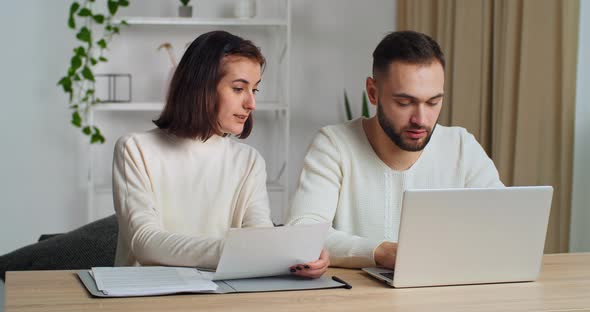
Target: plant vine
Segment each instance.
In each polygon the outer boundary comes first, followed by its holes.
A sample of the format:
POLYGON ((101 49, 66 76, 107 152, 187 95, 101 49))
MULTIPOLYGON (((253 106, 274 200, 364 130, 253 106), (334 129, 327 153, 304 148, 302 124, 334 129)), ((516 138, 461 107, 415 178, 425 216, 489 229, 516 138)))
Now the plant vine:
POLYGON ((129 0, 107 0, 107 10, 104 15, 93 10, 94 0, 74 1, 69 8, 68 27, 75 31, 77 40, 82 44, 73 49, 74 53, 70 60, 70 65, 65 76, 60 79, 58 84, 69 97, 69 107, 72 111, 71 124, 80 129, 83 134, 90 137, 90 143, 104 143, 105 139, 97 125, 90 124, 87 117, 90 108, 102 101, 95 96, 95 77, 93 69, 98 63, 109 61, 104 55, 114 35, 119 34, 120 30, 119 26, 128 24, 123 20, 115 24, 113 19, 119 8, 129 6, 129 0), (95 24, 103 27, 101 36, 94 30, 95 24))

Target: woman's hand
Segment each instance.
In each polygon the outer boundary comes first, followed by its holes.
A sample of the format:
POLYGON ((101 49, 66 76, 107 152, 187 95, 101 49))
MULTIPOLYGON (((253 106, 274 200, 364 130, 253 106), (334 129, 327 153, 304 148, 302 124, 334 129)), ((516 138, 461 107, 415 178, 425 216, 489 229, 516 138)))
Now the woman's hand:
POLYGON ((326 272, 328 268, 330 263, 329 258, 329 254, 327 250, 323 249, 318 260, 310 262, 303 264, 297 264, 290 267, 290 270, 293 275, 312 278, 318 278, 322 276, 326 272))

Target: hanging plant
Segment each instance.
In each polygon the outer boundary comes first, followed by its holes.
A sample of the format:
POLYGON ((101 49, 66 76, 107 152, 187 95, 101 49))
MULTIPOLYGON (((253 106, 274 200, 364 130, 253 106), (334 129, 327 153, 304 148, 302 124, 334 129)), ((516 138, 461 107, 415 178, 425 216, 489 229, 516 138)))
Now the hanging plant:
MULTIPOLYGON (((107 0, 107 14, 101 14, 93 11, 94 0, 74 1, 69 8, 68 26, 76 33, 76 39, 82 43, 74 49, 66 75, 59 80, 58 84, 69 97, 69 106, 72 111, 71 124, 80 129, 82 133, 90 137, 90 143, 104 143, 105 139, 98 127, 90 123, 87 119, 89 109, 100 102, 99 98, 95 97, 95 79, 93 69, 98 63, 108 61, 104 55, 107 48, 114 35, 120 32, 119 26, 113 23, 113 19, 119 7, 126 7, 130 4, 128 0, 107 0), (101 32, 96 31, 103 27, 101 32)), ((127 25, 126 21, 121 21, 120 25, 127 25)))

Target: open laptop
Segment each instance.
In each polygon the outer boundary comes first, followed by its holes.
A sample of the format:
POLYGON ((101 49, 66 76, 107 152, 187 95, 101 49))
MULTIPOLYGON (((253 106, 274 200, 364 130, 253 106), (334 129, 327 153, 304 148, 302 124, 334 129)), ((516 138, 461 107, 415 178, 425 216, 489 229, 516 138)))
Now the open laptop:
POLYGON ((364 271, 396 288, 508 282, 532 281, 537 279, 540 269, 553 192, 552 186, 532 186, 528 187, 515 187, 480 189, 405 190, 403 197, 395 271, 379 268, 363 268, 364 271))

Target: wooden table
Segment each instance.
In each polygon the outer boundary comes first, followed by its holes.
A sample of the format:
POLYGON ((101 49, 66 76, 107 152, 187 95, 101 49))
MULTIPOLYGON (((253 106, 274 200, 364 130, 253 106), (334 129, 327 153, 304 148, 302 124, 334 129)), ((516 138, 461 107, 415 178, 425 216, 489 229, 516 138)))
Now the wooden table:
POLYGON ((88 294, 73 271, 42 271, 8 272, 6 287, 6 311, 163 311, 224 311, 229 310, 252 311, 365 311, 369 310, 394 311, 590 311, 590 253, 544 255, 541 277, 537 282, 418 288, 408 289, 394 289, 376 280, 359 270, 331 269, 328 274, 340 276, 354 287, 350 290, 342 289, 261 293, 214 295, 193 294, 153 297, 96 299, 88 294))

